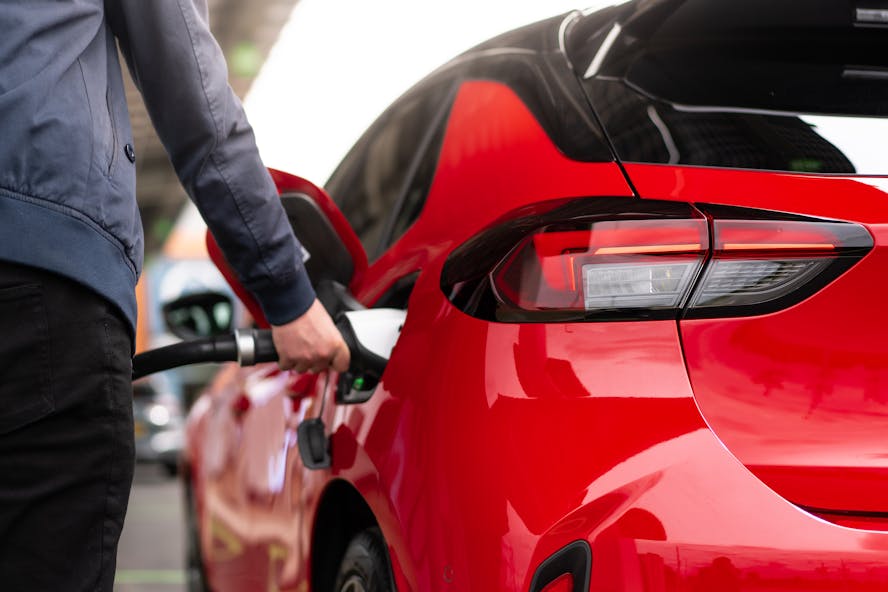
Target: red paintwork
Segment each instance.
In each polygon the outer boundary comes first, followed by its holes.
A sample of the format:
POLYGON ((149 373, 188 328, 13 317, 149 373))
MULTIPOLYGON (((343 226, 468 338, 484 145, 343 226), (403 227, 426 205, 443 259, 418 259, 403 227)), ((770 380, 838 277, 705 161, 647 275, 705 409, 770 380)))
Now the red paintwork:
MULTIPOLYGON (((643 197, 759 207, 864 222, 877 243, 873 251, 838 280, 797 306, 774 314, 748 318, 683 321, 681 325, 687 363, 698 404, 712 429, 739 459, 786 498, 794 502, 821 510, 888 512, 888 399, 888 340, 888 318, 884 313, 884 271, 888 266, 888 181, 883 178, 842 178, 684 169, 631 165, 627 168, 643 197), (716 187, 721 176, 730 181, 716 187)), ((884 529, 884 520, 871 520, 869 528, 884 529)))
MULTIPOLYGON (((507 88, 491 82, 465 82, 453 107, 437 173, 425 210, 412 228, 366 271, 354 294, 369 304, 401 277, 420 270, 401 336, 379 388, 367 404, 343 407, 332 402, 333 377, 296 385, 291 375, 266 367, 251 371, 229 369, 198 403, 189 421, 189 458, 199 502, 202 541, 210 579, 216 591, 308 590, 312 547, 317 508, 333 483, 347 483, 365 499, 388 542, 398 591, 526 591, 537 566, 557 550, 576 540, 588 540, 593 554, 591 591, 812 591, 874 592, 888 589, 888 534, 831 524, 799 509, 762 481, 781 481, 766 471, 793 463, 788 483, 815 465, 880 467, 876 453, 864 463, 860 453, 885 440, 881 390, 852 392, 869 372, 882 377, 878 283, 876 269, 885 269, 883 229, 888 202, 875 181, 656 167, 626 167, 642 197, 735 204, 857 220, 868 224, 877 241, 875 252, 822 293, 788 311, 760 318, 683 322, 665 321, 556 324, 500 324, 474 319, 453 308, 439 288, 442 264, 453 247, 515 208, 538 201, 575 196, 628 196, 632 194, 616 163, 574 163, 558 152, 518 98, 507 88), (332 436, 333 469, 305 471, 295 447, 295 427, 302 418, 316 416, 326 392, 324 416, 332 436), (245 393, 250 407, 239 415, 233 405, 245 393), (817 399, 815 386, 838 385, 817 399), (784 377, 765 380, 757 372, 766 370, 784 377)), ((842 498, 847 490, 831 477, 815 480, 828 501, 842 498)), ((867 483, 888 481, 878 470, 867 483)))
POLYGON ((640 196, 647 198, 721 204, 790 212, 870 224, 884 223, 888 218, 888 202, 885 198, 888 187, 888 177, 845 177, 829 175, 812 175, 656 165, 626 164, 625 168, 640 196))

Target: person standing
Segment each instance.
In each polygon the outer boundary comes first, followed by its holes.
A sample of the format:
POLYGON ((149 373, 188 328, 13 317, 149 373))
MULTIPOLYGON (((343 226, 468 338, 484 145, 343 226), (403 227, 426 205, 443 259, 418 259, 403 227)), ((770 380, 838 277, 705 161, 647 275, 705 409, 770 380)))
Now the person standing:
POLYGON ((143 261, 142 229, 135 198, 135 155, 118 55, 118 46, 178 175, 245 287, 256 297, 271 324, 282 368, 311 371, 347 369, 350 354, 328 315, 317 300, 301 262, 300 251, 241 106, 228 84, 226 60, 209 30, 206 0, 0 0, 0 385, 0 588, 11 591, 112 591, 117 548, 133 476, 133 432, 130 375, 136 311, 134 289, 143 261))

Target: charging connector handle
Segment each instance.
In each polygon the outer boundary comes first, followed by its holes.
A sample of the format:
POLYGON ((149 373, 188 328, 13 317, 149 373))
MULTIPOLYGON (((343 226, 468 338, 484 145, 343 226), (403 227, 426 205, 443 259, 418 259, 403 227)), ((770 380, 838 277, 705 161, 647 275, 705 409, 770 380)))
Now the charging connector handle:
POLYGON ((401 329, 406 319, 406 311, 398 309, 379 308, 345 312, 338 315, 335 321, 338 328, 351 353, 351 364, 348 372, 350 380, 361 379, 365 384, 374 386, 382 376, 393 349, 399 338, 401 329))

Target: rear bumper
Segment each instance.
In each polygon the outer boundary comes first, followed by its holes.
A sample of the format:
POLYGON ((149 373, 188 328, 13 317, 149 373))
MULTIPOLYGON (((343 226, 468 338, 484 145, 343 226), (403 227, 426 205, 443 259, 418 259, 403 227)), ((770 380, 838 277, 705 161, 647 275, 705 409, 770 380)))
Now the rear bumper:
MULTIPOLYGON (((547 539, 557 537, 562 543, 573 538, 588 541, 592 550, 591 591, 620 590, 773 590, 807 592, 814 590, 869 592, 888 589, 888 534, 831 524, 791 504, 776 494, 735 459, 706 427, 662 443, 619 465, 593 483, 582 505, 555 525, 539 542, 538 548, 548 549, 547 539)), ((536 557, 533 565, 538 565, 546 558, 536 557)))

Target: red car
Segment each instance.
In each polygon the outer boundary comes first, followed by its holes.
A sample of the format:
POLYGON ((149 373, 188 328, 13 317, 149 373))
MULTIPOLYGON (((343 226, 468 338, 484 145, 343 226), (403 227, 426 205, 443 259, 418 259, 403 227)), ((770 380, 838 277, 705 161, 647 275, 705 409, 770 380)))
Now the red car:
POLYGON ((189 497, 193 588, 233 591, 483 591, 575 592, 888 591, 888 314, 885 307, 888 259, 888 13, 863 1, 715 0, 635 1, 601 11, 563 15, 501 36, 449 62, 405 94, 366 132, 325 186, 332 199, 298 179, 275 172, 282 194, 309 194, 317 215, 294 215, 296 228, 317 263, 312 274, 325 305, 333 312, 365 306, 406 310, 406 319, 378 385, 335 375, 297 375, 266 365, 249 371, 227 366, 190 411, 184 472, 189 497))

